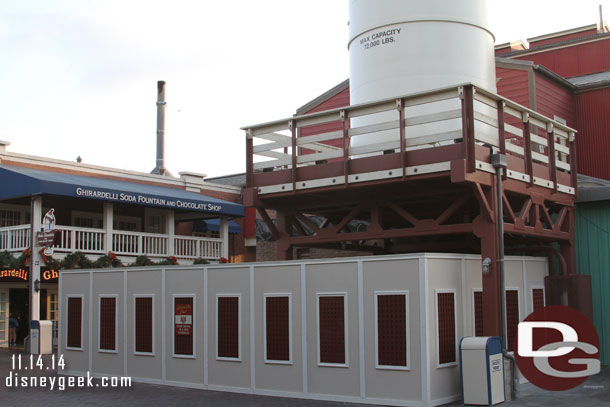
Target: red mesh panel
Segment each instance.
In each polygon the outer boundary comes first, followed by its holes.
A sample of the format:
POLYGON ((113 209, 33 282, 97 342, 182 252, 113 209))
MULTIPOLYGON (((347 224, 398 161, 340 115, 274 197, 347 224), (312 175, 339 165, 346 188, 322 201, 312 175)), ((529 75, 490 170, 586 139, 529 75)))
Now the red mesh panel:
POLYGON ((153 353, 153 309, 152 305, 153 301, 151 297, 139 297, 135 299, 135 348, 136 352, 140 352, 153 353))
POLYGON ((67 347, 77 348, 81 348, 81 334, 82 312, 82 298, 68 298, 68 313, 67 320, 68 318, 67 335, 67 347))
POLYGON ((99 332, 100 350, 116 350, 116 345, 115 341, 116 337, 116 298, 100 298, 100 330, 99 332))
POLYGON ((218 297, 218 357, 236 358, 239 358, 239 297, 218 297))
POLYGON ((193 355, 194 316, 193 301, 193 297, 176 297, 174 300, 174 354, 179 355, 193 355), (176 310, 185 310, 183 315, 188 316, 190 311, 190 327, 184 328, 188 324, 177 324, 176 319, 177 314, 176 310))
POLYGON ((514 351, 514 343, 515 337, 517 333, 517 329, 519 321, 519 315, 518 292, 517 290, 506 290, 506 309, 507 343, 507 351, 514 351))
POLYGON ((320 362, 324 363, 345 364, 345 345, 344 296, 319 296, 319 325, 320 347, 320 362))
POLYGON ((396 295, 381 295, 377 296, 378 347, 378 361, 379 365, 388 366, 407 366, 406 341, 406 314, 405 307, 406 297, 403 293, 396 295))
POLYGON ((455 316, 454 293, 438 293, 437 296, 438 340, 439 360, 439 364, 451 363, 456 361, 455 323, 455 316))
POLYGON ((289 297, 266 297, 266 344, 267 360, 287 361, 290 360, 289 314, 289 297))
POLYGON ((474 302, 474 316, 475 336, 484 336, 483 333, 483 295, 482 291, 475 291, 473 300, 474 302))
POLYGON ((538 289, 532 289, 533 310, 534 311, 535 311, 540 308, 544 308, 544 290, 540 288, 538 289))

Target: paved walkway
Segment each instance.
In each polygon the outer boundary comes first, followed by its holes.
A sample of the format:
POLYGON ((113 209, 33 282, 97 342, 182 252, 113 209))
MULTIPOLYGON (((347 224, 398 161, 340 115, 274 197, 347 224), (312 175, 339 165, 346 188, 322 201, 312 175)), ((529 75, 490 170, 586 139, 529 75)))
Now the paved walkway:
MULTIPOLYGON (((0 407, 42 407, 135 406, 165 407, 172 406, 189 407, 194 406, 217 407, 249 406, 256 407, 281 407, 285 406, 304 407, 364 406, 359 404, 339 403, 249 395, 135 383, 130 388, 67 388, 63 391, 56 390, 50 391, 49 387, 39 388, 6 387, 7 376, 15 379, 15 374, 21 375, 54 378, 59 377, 50 370, 45 370, 50 364, 50 356, 44 356, 44 370, 25 371, 12 369, 12 356, 21 354, 25 367, 25 357, 29 363, 29 356, 17 350, 0 348, 0 407)), ((502 404, 503 407, 531 407, 535 406, 570 407, 589 407, 610 406, 610 368, 604 368, 601 373, 588 379, 583 385, 569 391, 559 393, 543 391, 529 384, 521 386, 521 397, 517 400, 502 404)), ((99 380, 93 380, 94 386, 101 384, 99 380)), ((460 403, 454 403, 450 405, 459 407, 460 403)))

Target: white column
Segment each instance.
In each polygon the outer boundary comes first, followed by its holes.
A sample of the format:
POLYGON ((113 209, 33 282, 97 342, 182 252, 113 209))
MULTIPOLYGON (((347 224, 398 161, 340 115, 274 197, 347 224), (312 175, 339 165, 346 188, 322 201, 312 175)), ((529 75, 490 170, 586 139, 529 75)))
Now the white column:
POLYGON ((30 280, 31 310, 30 309, 31 320, 40 320, 40 292, 35 290, 36 286, 40 284, 35 284, 36 281, 40 282, 40 267, 41 257, 39 253, 40 248, 37 243, 37 233, 41 231, 42 207, 42 196, 32 197, 31 206, 31 237, 30 280))
POLYGON ((220 237, 222 240, 221 257, 229 258, 229 223, 228 219, 224 217, 220 217, 219 231, 220 237))
POLYGON ((168 236, 168 256, 175 256, 175 212, 171 209, 167 211, 166 221, 167 223, 166 228, 168 236))
POLYGON ((113 204, 108 202, 104 202, 103 207, 103 226, 105 231, 104 248, 106 253, 113 250, 113 204))

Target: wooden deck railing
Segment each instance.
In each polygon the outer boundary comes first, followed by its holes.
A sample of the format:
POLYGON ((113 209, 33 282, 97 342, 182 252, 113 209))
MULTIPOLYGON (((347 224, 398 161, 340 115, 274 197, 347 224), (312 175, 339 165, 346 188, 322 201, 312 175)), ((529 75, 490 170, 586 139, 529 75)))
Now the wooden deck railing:
POLYGON ((259 195, 284 193, 316 188, 337 186, 376 180, 449 171, 452 160, 466 159, 467 172, 481 171, 496 173, 489 160, 489 148, 508 154, 507 178, 569 194, 575 195, 576 181, 574 144, 576 130, 500 96, 471 85, 464 85, 299 116, 244 128, 247 142, 247 187, 256 188, 259 195), (379 143, 352 146, 350 142, 353 137, 380 134, 392 134, 379 143), (385 159, 373 163, 370 156, 385 154, 385 159))

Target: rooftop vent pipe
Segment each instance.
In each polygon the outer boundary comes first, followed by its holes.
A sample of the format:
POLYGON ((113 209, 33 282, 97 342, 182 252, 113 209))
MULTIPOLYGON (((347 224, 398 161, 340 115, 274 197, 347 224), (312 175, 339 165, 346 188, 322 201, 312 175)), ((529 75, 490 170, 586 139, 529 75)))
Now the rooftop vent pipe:
POLYGON ((171 176, 171 173, 165 168, 164 155, 164 146, 165 124, 165 108, 166 104, 165 99, 165 81, 157 81, 157 100, 156 104, 157 108, 157 138, 156 161, 156 167, 150 172, 153 174, 171 176))

